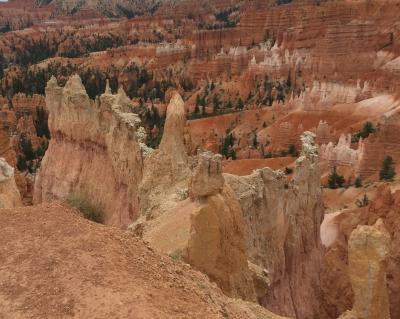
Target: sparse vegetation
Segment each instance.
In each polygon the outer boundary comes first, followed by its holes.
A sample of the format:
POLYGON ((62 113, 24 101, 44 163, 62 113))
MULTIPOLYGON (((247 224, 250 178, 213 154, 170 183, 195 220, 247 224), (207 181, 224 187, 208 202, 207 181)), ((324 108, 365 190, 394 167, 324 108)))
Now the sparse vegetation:
POLYGON ((358 188, 362 187, 362 181, 360 177, 357 177, 355 180, 354 185, 357 189, 358 188))
POLYGON ((332 189, 342 188, 344 186, 345 182, 345 178, 337 173, 337 168, 335 167, 334 166, 330 175, 329 174, 328 183, 328 187, 332 189))
POLYGON ((90 200, 88 196, 82 193, 72 193, 66 197, 65 202, 68 206, 78 209, 77 210, 81 213, 83 217, 87 219, 97 223, 104 224, 105 220, 105 214, 102 208, 99 204, 95 204, 94 202, 90 200))
POLYGON ((361 208, 361 207, 365 207, 369 205, 369 199, 367 195, 365 193, 363 197, 360 201, 360 199, 357 199, 356 204, 357 206, 361 208))
POLYGON ((234 142, 235 144, 235 139, 233 135, 230 133, 231 134, 227 134, 227 136, 223 138, 222 143, 220 147, 220 154, 221 154, 227 158, 232 158, 234 161, 236 158, 236 154, 234 149, 233 148, 234 142))
POLYGON ((292 156, 293 157, 298 157, 298 153, 296 149, 295 144, 294 146, 293 144, 289 146, 288 150, 288 154, 292 156))
POLYGON ((382 164, 382 167, 380 171, 380 180, 387 181, 392 181, 394 177, 396 174, 394 166, 394 162, 392 157, 390 156, 386 156, 382 164))
POLYGON ((368 137, 371 134, 377 131, 376 130, 376 129, 372 122, 367 121, 364 125, 361 131, 353 135, 352 136, 352 142, 355 143, 359 141, 360 139, 360 138, 364 139, 368 137))

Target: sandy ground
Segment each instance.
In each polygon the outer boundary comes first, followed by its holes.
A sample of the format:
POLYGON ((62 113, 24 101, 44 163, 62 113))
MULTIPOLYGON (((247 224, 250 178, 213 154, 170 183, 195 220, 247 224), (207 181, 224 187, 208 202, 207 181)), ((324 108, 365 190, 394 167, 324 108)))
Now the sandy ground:
MULTIPOLYGON (((8 210, 0 210, 0 319, 96 318, 224 318, 226 313, 225 303, 236 303, 231 299, 225 297, 217 287, 209 282, 205 275, 192 270, 188 265, 167 257, 159 256, 138 239, 129 233, 90 222, 80 217, 77 213, 58 204, 46 204, 46 205, 8 210)), ((229 316, 233 318, 256 318, 252 316, 229 316)))

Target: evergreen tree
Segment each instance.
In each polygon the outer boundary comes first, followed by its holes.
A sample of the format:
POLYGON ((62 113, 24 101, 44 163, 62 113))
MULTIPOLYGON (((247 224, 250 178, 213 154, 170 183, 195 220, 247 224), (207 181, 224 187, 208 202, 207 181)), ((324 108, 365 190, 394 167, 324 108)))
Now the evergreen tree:
POLYGON ((392 181, 396 173, 395 170, 394 166, 394 162, 391 156, 386 156, 382 164, 382 167, 380 173, 380 180, 388 181, 392 181))
POLYGON ((216 113, 217 113, 220 107, 220 102, 217 95, 214 95, 213 102, 213 112, 216 113))
POLYGON ((364 125, 360 132, 357 133, 352 136, 352 142, 355 143, 359 141, 361 137, 362 138, 364 139, 366 138, 371 134, 375 132, 376 132, 376 130, 372 122, 367 121, 364 125))
POLYGON ((336 167, 335 166, 332 170, 332 171, 328 178, 328 187, 332 189, 335 189, 343 187, 345 181, 344 177, 338 174, 337 171, 336 167))
POLYGON ((257 134, 254 134, 252 142, 254 150, 255 149, 257 149, 258 145, 257 134))
POLYGON ((33 149, 31 141, 24 135, 22 135, 20 139, 20 146, 22 151, 25 156, 25 159, 28 161, 34 160, 35 158, 35 153, 33 149))
POLYGON ((288 153, 292 156, 294 157, 298 156, 298 155, 295 145, 291 144, 288 149, 288 153))
POLYGON ((242 110, 244 108, 244 104, 241 98, 239 97, 237 104, 237 109, 242 110))
POLYGON ((362 181, 360 177, 357 177, 355 180, 355 184, 353 185, 357 188, 363 187, 362 186, 362 181))

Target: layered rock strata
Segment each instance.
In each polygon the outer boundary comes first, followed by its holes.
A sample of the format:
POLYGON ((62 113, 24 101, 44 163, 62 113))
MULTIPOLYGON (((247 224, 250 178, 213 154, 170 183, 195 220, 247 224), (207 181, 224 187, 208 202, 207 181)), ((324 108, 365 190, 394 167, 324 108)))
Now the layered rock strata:
POLYGON ((382 162, 386 156, 391 156, 396 163, 400 160, 400 114, 399 112, 383 119, 383 122, 376 133, 371 135, 366 139, 360 143, 359 152, 359 159, 357 165, 357 173, 362 178, 366 178, 378 173, 382 166, 382 162))
POLYGON ((86 197, 95 204, 100 206, 104 212, 104 217, 107 224, 125 227, 137 218, 139 209, 138 202, 138 185, 141 179, 143 162, 140 141, 140 121, 137 115, 130 112, 131 102, 121 89, 117 95, 112 95, 109 90, 94 101, 90 100, 87 94, 79 76, 72 76, 63 88, 59 87, 55 78, 50 80, 46 88, 46 102, 49 112, 49 127, 52 137, 41 167, 36 179, 34 198, 35 203, 50 201, 57 199, 63 199, 75 194, 86 197))

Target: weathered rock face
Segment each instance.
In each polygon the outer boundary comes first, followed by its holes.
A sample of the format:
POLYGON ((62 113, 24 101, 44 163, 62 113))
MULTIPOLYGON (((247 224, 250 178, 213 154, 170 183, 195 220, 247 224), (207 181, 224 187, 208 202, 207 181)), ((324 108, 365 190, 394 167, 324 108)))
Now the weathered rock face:
MULTIPOLYGON (((327 310, 331 318, 337 317, 342 313, 351 308, 357 298, 356 291, 352 292, 352 282, 350 265, 347 257, 349 253, 348 243, 352 233, 359 225, 374 225, 378 219, 382 219, 386 228, 389 233, 391 238, 390 247, 387 259, 387 267, 384 268, 387 273, 387 284, 391 318, 397 318, 400 314, 400 308, 398 302, 398 296, 400 292, 400 282, 398 279, 400 274, 399 259, 400 254, 398 248, 400 240, 398 233, 400 228, 399 216, 400 208, 400 192, 391 193, 390 188, 383 185, 378 188, 377 192, 379 195, 369 206, 361 208, 344 211, 334 216, 332 222, 337 228, 337 234, 327 249, 324 258, 321 276, 321 285, 323 292, 324 306, 327 310)), ((384 293, 384 287, 377 284, 376 289, 380 289, 384 293)), ((377 267, 372 267, 370 271, 375 271, 377 267)), ((376 259, 375 265, 379 265, 376 259)), ((381 314, 384 315, 384 309, 381 314)))
POLYGON ((340 317, 343 319, 347 318, 378 319, 390 319, 388 295, 387 291, 386 272, 390 248, 390 236, 383 224, 382 220, 379 219, 374 226, 358 226, 352 233, 349 239, 348 247, 349 255, 349 275, 355 298, 353 309, 340 317))
POLYGON ((141 216, 131 227, 157 250, 177 258, 181 258, 197 269, 205 273, 220 286, 223 291, 229 295, 255 301, 255 295, 248 265, 243 233, 243 225, 241 208, 233 192, 228 186, 224 186, 224 180, 222 176, 222 156, 207 153, 203 153, 194 158, 189 159, 185 149, 184 137, 185 113, 183 102, 179 94, 174 94, 167 109, 167 115, 163 137, 159 148, 150 154, 145 161, 143 179, 139 189, 139 196, 141 211, 141 216))
POLYGON ((224 185, 224 179, 222 175, 222 155, 215 155, 210 152, 204 152, 198 156, 198 163, 193 172, 191 177, 190 184, 190 193, 191 197, 196 198, 218 194, 222 189, 224 185))
POLYGON ((182 98, 176 93, 172 97, 168 107, 165 126, 162 140, 158 149, 151 153, 144 162, 143 179, 139 187, 140 206, 142 214, 146 214, 148 218, 153 218, 156 213, 158 214, 174 206, 176 202, 182 199, 187 191, 188 187, 188 179, 190 174, 189 161, 185 148, 184 135, 184 128, 186 120, 184 105, 182 98))
POLYGON ((319 299, 319 266, 321 254, 319 236, 319 226, 322 220, 323 213, 318 162, 312 133, 306 133, 303 137, 303 154, 297 161, 293 180, 289 182, 281 172, 275 172, 267 168, 259 170, 248 176, 241 177, 230 175, 225 175, 225 179, 235 192, 241 205, 245 223, 245 239, 250 262, 267 271, 270 283, 268 289, 258 290, 258 297, 262 304, 278 313, 296 318, 307 318, 322 317, 319 299))
POLYGON ((16 185, 14 177, 14 169, 2 158, 0 158, 0 208, 11 208, 15 207, 22 206, 22 202, 21 199, 20 194, 16 185))
POLYGON ((357 165, 358 161, 359 151, 351 148, 351 134, 346 135, 341 135, 336 146, 331 142, 321 145, 319 152, 321 159, 327 161, 331 167, 338 166, 353 166, 357 165))
POLYGON ((103 207, 107 224, 125 227, 138 216, 138 184, 141 179, 143 166, 140 142, 138 137, 140 121, 136 114, 130 113, 130 101, 121 90, 116 96, 109 93, 104 94, 95 101, 90 100, 78 76, 74 76, 67 83, 64 88, 59 87, 55 79, 50 80, 46 88, 46 104, 49 110, 49 126, 52 137, 48 150, 42 162, 42 166, 36 180, 34 202, 37 203, 66 198, 75 192, 86 197, 103 207))

